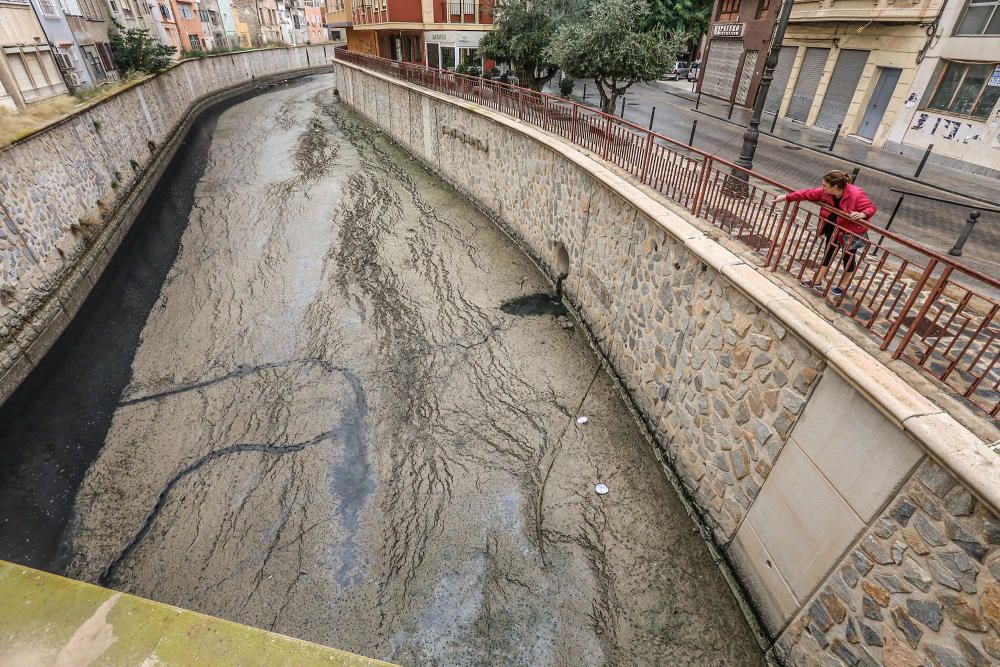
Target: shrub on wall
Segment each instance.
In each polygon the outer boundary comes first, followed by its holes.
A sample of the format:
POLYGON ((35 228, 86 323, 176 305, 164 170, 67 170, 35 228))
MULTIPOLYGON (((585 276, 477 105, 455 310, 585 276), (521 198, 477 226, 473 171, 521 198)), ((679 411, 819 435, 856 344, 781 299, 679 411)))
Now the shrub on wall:
POLYGON ((110 35, 110 43, 113 59, 118 70, 123 73, 135 72, 156 73, 170 65, 176 47, 163 45, 145 29, 131 29, 125 30, 122 25, 115 21, 113 31, 110 35))

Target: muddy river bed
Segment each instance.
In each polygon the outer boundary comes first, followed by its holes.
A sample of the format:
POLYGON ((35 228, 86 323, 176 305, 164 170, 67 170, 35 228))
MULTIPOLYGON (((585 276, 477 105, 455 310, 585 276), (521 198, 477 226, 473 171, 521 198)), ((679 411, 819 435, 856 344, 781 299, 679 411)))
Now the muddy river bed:
POLYGON ((510 240, 471 205, 335 100, 332 74, 269 89, 203 119, 85 308, 42 365, 0 411, 0 446, 10 453, 0 468, 0 556, 213 615, 404 664, 758 664, 761 656, 741 612, 635 423, 581 333, 555 308, 532 306, 532 297, 553 287, 510 240))

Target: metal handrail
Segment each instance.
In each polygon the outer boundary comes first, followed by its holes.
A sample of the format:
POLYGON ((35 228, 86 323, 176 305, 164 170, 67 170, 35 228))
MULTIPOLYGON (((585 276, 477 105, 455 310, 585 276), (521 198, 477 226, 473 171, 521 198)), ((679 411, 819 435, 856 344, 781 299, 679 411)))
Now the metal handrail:
POLYGON ((1000 281, 965 266, 906 237, 865 221, 868 232, 861 237, 833 222, 844 233, 825 237, 820 230, 828 211, 847 218, 848 214, 825 204, 789 203, 777 207, 776 196, 792 190, 773 179, 631 122, 566 99, 501 82, 351 52, 339 46, 336 58, 492 108, 541 127, 620 167, 635 178, 746 245, 762 257, 763 267, 809 281, 823 264, 829 265, 830 282, 821 290, 828 303, 880 339, 880 348, 913 364, 996 419, 1000 411, 1000 303, 988 294, 1000 294, 1000 281), (890 240, 907 251, 907 256, 886 246, 877 256, 870 235, 890 240), (831 289, 841 278, 846 287, 841 295, 831 289))

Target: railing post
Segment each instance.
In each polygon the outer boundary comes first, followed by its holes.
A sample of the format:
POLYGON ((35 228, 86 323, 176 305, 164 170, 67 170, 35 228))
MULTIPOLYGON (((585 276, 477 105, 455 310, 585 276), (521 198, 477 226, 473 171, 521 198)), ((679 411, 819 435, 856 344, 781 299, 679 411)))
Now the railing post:
POLYGON ((518 87, 518 118, 522 120, 524 119, 524 111, 523 88, 518 87))
POLYGON ((647 133, 647 138, 645 146, 643 164, 641 175, 641 182, 646 184, 647 180, 649 167, 651 159, 653 135, 652 133, 647 133))
POLYGON ((704 199, 705 192, 711 171, 713 160, 712 156, 705 156, 702 162, 702 173, 700 174, 691 211, 694 215, 698 215, 704 199))
POLYGON ((549 111, 548 98, 545 96, 543 96, 543 108, 542 121, 541 125, 543 129, 547 130, 549 129, 548 124, 549 111))
POLYGON ((574 144, 578 143, 577 138, 578 107, 574 102, 573 106, 571 126, 571 137, 574 144))
MULTIPOLYGON (((926 316, 932 306, 943 291, 946 284, 953 270, 952 266, 946 265, 941 274, 908 328, 906 333, 893 353, 893 359, 898 359, 902 354, 926 316)), ((901 322, 904 314, 905 313, 901 313, 897 323, 901 322)))
POLYGON ((612 118, 610 114, 607 116, 605 132, 604 145, 602 153, 602 158, 606 160, 608 156, 610 145, 611 138, 611 134, 612 118))
POLYGON ((797 217, 799 206, 797 202, 790 205, 786 202, 782 210, 779 227, 772 240, 764 266, 772 266, 772 272, 776 271, 782 257, 787 243, 787 239, 797 217), (787 215, 791 207, 791 216, 787 215), (771 264, 773 257, 773 265, 771 264))
POLYGON ((880 350, 884 351, 888 348, 903 322, 906 316, 910 311, 937 265, 937 259, 931 258, 928 262, 922 275, 908 297, 896 319, 892 324, 884 337, 880 346, 880 350))

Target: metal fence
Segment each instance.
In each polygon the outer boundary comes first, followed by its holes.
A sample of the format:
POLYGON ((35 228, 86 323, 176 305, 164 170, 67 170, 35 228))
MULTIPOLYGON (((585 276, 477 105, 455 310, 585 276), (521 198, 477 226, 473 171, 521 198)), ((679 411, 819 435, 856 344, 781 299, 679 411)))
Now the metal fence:
POLYGON ((777 196, 791 190, 771 179, 620 118, 571 101, 504 83, 337 49, 337 59, 498 110, 552 132, 618 166, 640 181, 746 245, 758 255, 762 266, 800 280, 811 280, 825 261, 829 266, 829 279, 819 292, 829 305, 869 331, 894 358, 907 360, 996 419, 1000 409, 1000 369, 996 364, 1000 333, 1000 302, 988 295, 1000 294, 1000 282, 964 266, 909 239, 872 225, 866 237, 853 236, 837 225, 832 244, 818 231, 830 208, 820 204, 775 202, 777 196), (832 290, 851 268, 853 273, 841 295, 832 290))

